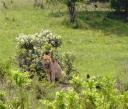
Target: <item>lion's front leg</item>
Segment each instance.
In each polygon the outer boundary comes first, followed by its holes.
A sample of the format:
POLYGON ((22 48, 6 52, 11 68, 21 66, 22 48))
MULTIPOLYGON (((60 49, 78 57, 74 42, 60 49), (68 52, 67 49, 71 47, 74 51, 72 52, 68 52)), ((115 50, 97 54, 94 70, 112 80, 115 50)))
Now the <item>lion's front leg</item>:
POLYGON ((47 75, 47 78, 49 82, 52 82, 52 76, 50 71, 47 75))
POLYGON ((54 84, 55 80, 55 72, 51 72, 51 80, 54 84))

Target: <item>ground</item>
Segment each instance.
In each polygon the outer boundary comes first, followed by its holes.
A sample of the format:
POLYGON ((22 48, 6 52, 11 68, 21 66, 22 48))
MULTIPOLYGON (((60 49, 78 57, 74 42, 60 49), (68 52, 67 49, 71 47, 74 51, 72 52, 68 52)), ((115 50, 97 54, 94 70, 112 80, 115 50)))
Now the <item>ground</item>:
POLYGON ((75 63, 76 68, 77 68, 82 75, 84 75, 88 73, 92 75, 101 75, 114 76, 118 74, 120 72, 125 71, 128 63, 128 24, 126 21, 117 19, 107 18, 107 13, 109 13, 105 11, 89 12, 82 12, 82 11, 78 13, 78 16, 80 24, 81 24, 79 28, 72 28, 63 23, 65 18, 67 14, 66 12, 62 12, 61 15, 56 12, 53 12, 53 14, 50 10, 44 9, 45 10, 30 8, 23 8, 25 9, 20 9, 14 10, 16 9, 4 10, 0 11, 0 61, 5 61, 10 57, 14 57, 16 54, 16 42, 15 38, 21 33, 29 34, 33 33, 38 32, 43 28, 45 29, 49 29, 53 32, 62 36, 63 41, 63 45, 61 49, 64 53, 64 51, 69 51, 73 52, 76 58, 75 63))

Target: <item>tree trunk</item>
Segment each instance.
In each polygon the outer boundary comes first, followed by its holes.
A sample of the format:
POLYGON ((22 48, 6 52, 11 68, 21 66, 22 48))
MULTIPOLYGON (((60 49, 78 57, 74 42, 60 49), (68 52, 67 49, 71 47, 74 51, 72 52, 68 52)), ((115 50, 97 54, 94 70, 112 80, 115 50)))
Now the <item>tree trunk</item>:
POLYGON ((7 9, 8 9, 7 5, 6 5, 5 1, 3 1, 1 2, 4 8, 7 9))
POLYGON ((76 19, 76 5, 75 7, 76 3, 75 5, 76 2, 73 0, 69 0, 67 5, 68 7, 70 20, 70 23, 74 23, 76 19))
POLYGON ((41 3, 40 8, 42 8, 43 10, 44 6, 44 0, 41 0, 41 3))
POLYGON ((35 7, 44 8, 43 0, 34 0, 34 5, 35 7))

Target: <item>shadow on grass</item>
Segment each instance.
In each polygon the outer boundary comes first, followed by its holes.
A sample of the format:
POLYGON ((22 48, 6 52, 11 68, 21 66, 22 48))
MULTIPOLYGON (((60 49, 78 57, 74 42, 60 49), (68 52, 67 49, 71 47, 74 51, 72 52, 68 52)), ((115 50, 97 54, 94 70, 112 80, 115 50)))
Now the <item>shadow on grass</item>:
MULTIPOLYGON (((106 34, 114 34, 118 36, 128 36, 128 19, 124 19, 124 16, 120 16, 113 14, 115 13, 110 13, 110 11, 79 11, 77 14, 77 19, 78 19, 76 23, 72 25, 70 25, 70 23, 66 20, 68 19, 64 19, 63 24, 68 25, 66 26, 72 27, 76 29, 92 29, 97 31, 100 30, 104 32, 106 34)), ((67 12, 56 12, 58 13, 54 13, 50 14, 50 16, 55 17, 62 17, 67 16, 67 12)))
POLYGON ((83 24, 90 29, 90 28, 96 30, 100 30, 106 33, 107 34, 116 34, 118 36, 128 36, 128 22, 124 18, 120 16, 120 17, 115 15, 112 13, 105 11, 85 11, 87 12, 83 11, 85 12, 78 12, 78 21, 80 20, 82 24, 83 26, 83 24))

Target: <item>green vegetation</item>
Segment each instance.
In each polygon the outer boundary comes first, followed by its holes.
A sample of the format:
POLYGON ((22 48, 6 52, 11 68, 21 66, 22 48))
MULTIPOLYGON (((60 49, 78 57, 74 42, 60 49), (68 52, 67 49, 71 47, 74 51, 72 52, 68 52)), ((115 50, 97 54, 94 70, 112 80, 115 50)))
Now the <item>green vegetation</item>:
POLYGON ((70 90, 65 91, 63 90, 56 93, 56 97, 54 101, 42 100, 42 103, 45 104, 45 108, 48 109, 84 109, 127 109, 128 107, 128 94, 127 92, 119 93, 117 89, 115 88, 114 84, 115 84, 113 80, 109 78, 103 77, 104 78, 100 77, 96 78, 95 77, 89 78, 89 79, 85 81, 86 80, 80 80, 82 79, 78 77, 74 77, 71 82, 72 86, 71 88, 70 86, 70 90))
MULTIPOLYGON (((34 3, 30 0, 9 0, 2 0, 0 3, 0 70, 0 109, 74 109, 128 109, 128 43, 127 45, 128 37, 128 28, 127 15, 114 13, 115 11, 110 9, 110 2, 106 0, 100 4, 101 0, 95 3, 94 0, 83 0, 83 2, 76 2, 80 0, 63 0, 74 4, 67 5, 63 4, 65 2, 57 2, 49 0, 34 0, 34 3), (50 74, 51 68, 42 70, 43 63, 42 55, 45 55, 50 60, 44 60, 55 62, 62 67, 63 72, 63 76, 60 81, 56 81, 55 83, 49 83, 43 75, 38 75, 38 71, 46 76, 46 72, 50 74), (19 64, 24 63, 19 70, 16 59, 20 58, 19 64), (41 28, 52 31, 45 34, 45 31, 40 31, 43 29, 41 28), (36 69, 39 61, 41 61, 42 65, 36 69), (62 53, 62 57, 58 57, 57 53, 62 53), (56 35, 59 35, 63 38, 61 39, 56 35), (29 66, 26 60, 29 60, 29 66), (19 35, 18 40, 15 39, 19 35), (70 10, 66 8, 73 8, 70 10), (72 18, 76 20, 71 21, 72 18)), ((121 11, 125 11, 122 8, 121 6, 121 11)), ((127 12, 127 5, 126 10, 127 12)))
POLYGON ((124 11, 127 13, 128 11, 128 1, 126 0, 111 0, 111 7, 115 9, 117 12, 124 11))
POLYGON ((74 76, 70 83, 67 87, 59 87, 59 84, 50 84, 46 81, 45 80, 41 81, 38 81, 36 76, 32 79, 29 78, 28 72, 25 72, 11 71, 11 74, 7 80, 2 84, 0 94, 0 108, 3 109, 30 109, 34 108, 41 109, 88 109, 127 109, 128 107, 128 92, 124 89, 122 90, 120 86, 119 88, 120 82, 119 84, 112 78, 104 77, 98 76, 100 77, 94 77, 96 76, 81 79, 80 77, 76 76, 74 76))
POLYGON ((57 12, 51 13, 52 12, 47 10, 33 9, 19 9, 17 10, 11 9, 9 10, 5 10, 0 12, 0 25, 2 25, 0 29, 0 59, 3 61, 7 60, 10 57, 14 57, 16 53, 15 50, 16 43, 15 39, 19 34, 20 33, 26 33, 24 34, 34 33, 39 31, 43 28, 49 29, 55 33, 56 33, 62 36, 63 42, 63 48, 62 46, 63 51, 69 51, 73 52, 76 57, 75 64, 78 69, 83 73, 88 73, 102 75, 112 75, 117 73, 121 70, 125 70, 123 68, 125 65, 127 61, 128 56, 127 52, 128 46, 127 47, 128 33, 128 27, 127 22, 121 21, 123 20, 118 20, 107 18, 105 18, 107 13, 106 11, 104 12, 79 12, 79 18, 80 22, 83 27, 83 29, 73 29, 66 25, 68 24, 64 25, 62 23, 66 16, 56 17, 52 15, 57 14, 57 12))

